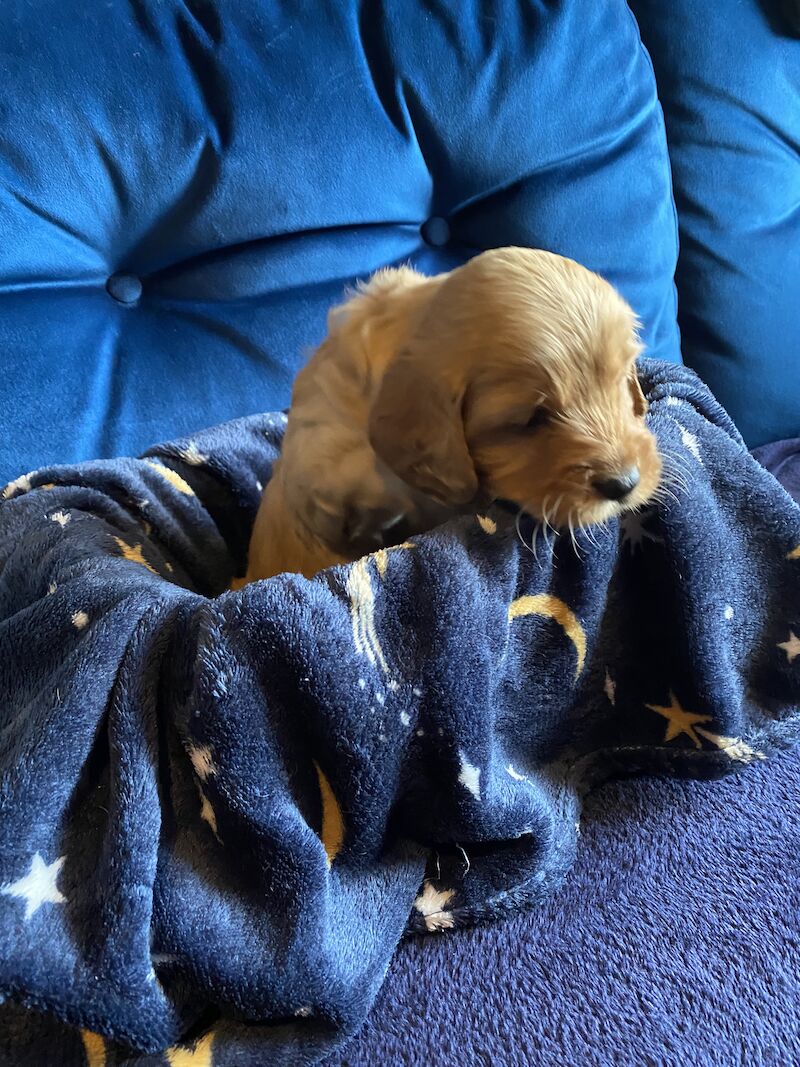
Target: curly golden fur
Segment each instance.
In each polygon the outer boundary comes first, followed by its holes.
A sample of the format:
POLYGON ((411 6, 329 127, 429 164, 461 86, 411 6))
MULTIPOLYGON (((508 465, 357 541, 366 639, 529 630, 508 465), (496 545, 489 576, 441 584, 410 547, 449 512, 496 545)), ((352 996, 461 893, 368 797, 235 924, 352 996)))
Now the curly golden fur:
POLYGON ((282 454, 264 494, 251 539, 248 582, 290 570, 310 575, 334 563, 349 561, 385 543, 431 528, 456 512, 471 510, 492 499, 509 500, 538 520, 562 529, 593 525, 648 502, 660 482, 661 463, 654 439, 644 422, 646 407, 634 366, 641 349, 633 310, 605 280, 571 260, 543 251, 503 247, 482 254, 450 273, 428 279, 408 268, 382 270, 329 317, 328 336, 296 380, 282 454))

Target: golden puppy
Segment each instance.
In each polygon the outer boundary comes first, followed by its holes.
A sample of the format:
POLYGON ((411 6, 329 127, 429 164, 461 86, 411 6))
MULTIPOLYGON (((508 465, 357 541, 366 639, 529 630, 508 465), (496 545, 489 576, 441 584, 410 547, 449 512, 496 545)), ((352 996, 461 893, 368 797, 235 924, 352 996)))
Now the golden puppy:
POLYGON ((634 365, 640 350, 633 311, 605 280, 570 260, 547 252, 511 247, 488 251, 448 274, 427 278, 408 268, 382 270, 329 317, 329 335, 296 380, 282 454, 264 494, 252 535, 247 582, 293 570, 309 576, 334 563, 353 560, 367 551, 431 528, 457 512, 470 510, 491 499, 503 499, 559 529, 594 524, 646 503, 660 482, 661 464, 653 437, 644 424, 646 406, 634 365))

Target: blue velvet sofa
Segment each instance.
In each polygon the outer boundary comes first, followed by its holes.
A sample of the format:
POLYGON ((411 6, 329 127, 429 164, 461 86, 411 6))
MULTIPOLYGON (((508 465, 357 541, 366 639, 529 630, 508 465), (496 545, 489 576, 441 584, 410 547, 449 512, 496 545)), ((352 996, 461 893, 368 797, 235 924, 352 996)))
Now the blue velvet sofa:
MULTIPOLYGON (((287 406, 293 375, 323 334, 326 311, 352 282, 387 264, 410 262, 428 273, 447 269, 481 249, 509 243, 541 247, 574 257, 612 280, 637 310, 649 355, 695 367, 730 412, 750 447, 800 435, 800 47, 779 0, 457 0, 36 0, 4 0, 0 10, 0 353, 4 420, 0 443, 0 486, 43 464, 128 454, 230 418, 287 406)), ((788 1063, 800 1055, 796 829, 800 808, 800 758, 788 755, 721 785, 650 780, 604 787, 588 803, 578 864, 563 892, 546 908, 496 927, 403 944, 366 1028, 331 1064, 720 1064, 788 1063)))

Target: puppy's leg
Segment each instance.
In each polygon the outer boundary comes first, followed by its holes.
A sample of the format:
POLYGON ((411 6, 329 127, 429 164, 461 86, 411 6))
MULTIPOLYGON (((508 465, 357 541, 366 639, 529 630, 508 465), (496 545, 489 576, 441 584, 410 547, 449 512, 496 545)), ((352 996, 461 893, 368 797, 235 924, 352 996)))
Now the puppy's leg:
POLYGON ((287 506, 282 478, 277 470, 265 489, 255 522, 250 542, 247 573, 243 584, 272 577, 284 573, 299 573, 309 578, 325 568, 348 561, 345 557, 329 549, 306 529, 287 506))

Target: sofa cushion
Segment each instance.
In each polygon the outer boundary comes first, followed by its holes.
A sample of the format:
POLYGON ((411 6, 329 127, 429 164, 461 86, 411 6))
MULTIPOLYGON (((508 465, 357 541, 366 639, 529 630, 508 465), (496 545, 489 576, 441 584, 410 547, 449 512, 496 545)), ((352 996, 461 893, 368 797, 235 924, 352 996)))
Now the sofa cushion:
POLYGON ((643 319, 651 355, 678 359, 672 276, 677 252, 665 137, 651 68, 624 0, 531 4, 524 0, 391 0, 368 6, 353 0, 324 5, 281 4, 274 0, 111 0, 103 5, 5 0, 0 9, 0 332, 6 434, 0 435, 0 483, 47 462, 135 453, 150 443, 232 417, 287 405, 293 374, 323 332, 326 311, 348 283, 382 265, 410 259, 428 272, 449 268, 477 249, 509 243, 540 246, 578 258, 616 282, 643 319))
POLYGON ((666 120, 680 224, 681 252, 677 276, 684 359, 708 382, 733 417, 750 447, 799 434, 800 426, 800 41, 793 37, 780 0, 740 0, 736 3, 709 3, 704 0, 630 0, 654 62, 666 120))

